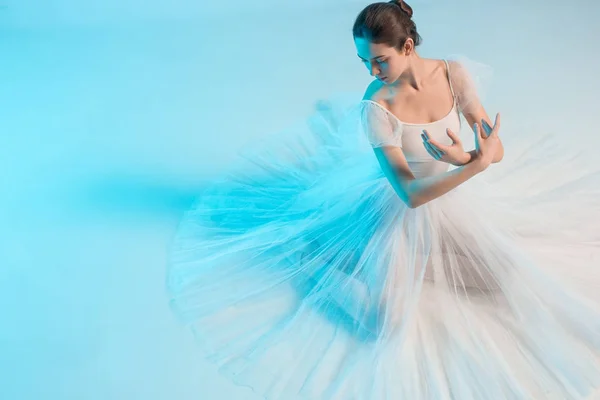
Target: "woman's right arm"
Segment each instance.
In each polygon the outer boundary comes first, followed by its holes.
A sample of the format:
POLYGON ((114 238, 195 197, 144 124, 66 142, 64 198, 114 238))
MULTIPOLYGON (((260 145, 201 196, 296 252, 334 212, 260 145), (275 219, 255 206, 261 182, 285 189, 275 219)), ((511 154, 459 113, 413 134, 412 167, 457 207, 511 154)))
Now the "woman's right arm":
POLYGON ((416 208, 447 193, 486 169, 489 164, 483 158, 477 157, 471 162, 452 170, 438 175, 416 179, 413 174, 400 147, 390 146, 374 147, 374 151, 383 171, 397 194, 410 208, 416 208))

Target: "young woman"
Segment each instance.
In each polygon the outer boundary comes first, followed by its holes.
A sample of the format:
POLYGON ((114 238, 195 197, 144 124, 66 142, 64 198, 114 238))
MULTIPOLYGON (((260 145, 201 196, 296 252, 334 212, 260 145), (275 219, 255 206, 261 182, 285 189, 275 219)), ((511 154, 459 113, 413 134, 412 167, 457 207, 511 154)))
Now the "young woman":
POLYGON ((598 229, 593 225, 599 218, 598 172, 572 182, 568 194, 557 185, 551 190, 517 190, 531 173, 544 174, 544 163, 532 162, 503 177, 514 192, 490 190, 490 183, 476 179, 504 157, 499 115, 492 123, 480 102, 468 72, 459 62, 421 58, 414 48, 421 42, 412 18, 412 10, 404 1, 370 4, 356 18, 353 33, 358 55, 375 78, 362 100, 340 113, 324 107, 308 124, 309 129, 294 132, 258 149, 240 168, 209 188, 186 214, 175 241, 168 283, 174 309, 193 329, 214 362, 235 380, 269 399, 403 399, 416 400, 589 399, 600 384, 600 318, 598 294, 598 229), (466 153, 458 136, 462 115, 472 128, 477 148, 466 153))

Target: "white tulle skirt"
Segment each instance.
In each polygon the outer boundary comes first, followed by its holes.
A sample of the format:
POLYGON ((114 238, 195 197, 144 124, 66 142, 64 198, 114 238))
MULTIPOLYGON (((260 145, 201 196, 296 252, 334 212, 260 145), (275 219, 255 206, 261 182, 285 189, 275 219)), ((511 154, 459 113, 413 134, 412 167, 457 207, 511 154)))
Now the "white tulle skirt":
POLYGON ((211 360, 238 384, 249 386, 267 399, 416 400, 591 399, 600 384, 600 169, 578 166, 573 154, 547 136, 541 142, 505 144, 506 159, 448 194, 412 210, 399 199, 381 171, 368 142, 354 133, 356 114, 343 104, 329 104, 302 126, 268 140, 247 153, 236 169, 205 190, 184 217, 173 244, 167 282, 173 310, 191 327, 211 360))

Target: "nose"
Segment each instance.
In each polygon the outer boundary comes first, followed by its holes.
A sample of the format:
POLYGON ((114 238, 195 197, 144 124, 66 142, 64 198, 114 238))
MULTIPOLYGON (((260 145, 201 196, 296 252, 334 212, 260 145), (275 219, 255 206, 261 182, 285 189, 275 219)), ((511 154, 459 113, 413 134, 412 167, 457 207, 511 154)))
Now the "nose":
POLYGON ((378 66, 376 69, 375 66, 373 63, 370 63, 369 66, 370 75, 372 76, 376 76, 380 72, 378 66))

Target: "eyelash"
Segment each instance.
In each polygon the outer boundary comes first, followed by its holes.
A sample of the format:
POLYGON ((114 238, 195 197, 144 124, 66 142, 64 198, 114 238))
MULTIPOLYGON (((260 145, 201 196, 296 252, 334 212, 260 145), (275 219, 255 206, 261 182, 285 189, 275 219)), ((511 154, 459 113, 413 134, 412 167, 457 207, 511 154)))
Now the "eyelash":
MULTIPOLYGON (((387 59, 382 59, 384 60, 376 60, 376 62, 380 64, 388 62, 387 61, 387 59)), ((364 63, 369 62, 366 60, 360 60, 364 63)))

